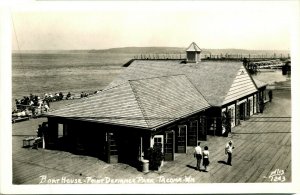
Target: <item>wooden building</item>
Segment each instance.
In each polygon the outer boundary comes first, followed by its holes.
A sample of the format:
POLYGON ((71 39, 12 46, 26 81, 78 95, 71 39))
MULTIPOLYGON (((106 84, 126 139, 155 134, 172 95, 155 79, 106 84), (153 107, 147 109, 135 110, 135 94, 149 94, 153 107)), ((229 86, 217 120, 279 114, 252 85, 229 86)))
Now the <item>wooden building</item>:
POLYGON ((47 113, 49 129, 45 136, 46 148, 58 148, 80 153, 96 156, 107 162, 124 162, 133 165, 141 159, 145 151, 156 143, 161 145, 166 160, 174 160, 174 153, 185 153, 188 146, 195 146, 198 140, 206 140, 208 134, 215 135, 223 135, 224 126, 223 119, 225 111, 230 114, 231 128, 246 120, 252 115, 258 112, 258 101, 264 97, 266 85, 262 82, 253 79, 246 70, 242 62, 218 61, 200 61, 201 49, 193 42, 187 50, 187 60, 135 60, 111 83, 101 92, 78 103, 69 105, 62 109, 47 113))

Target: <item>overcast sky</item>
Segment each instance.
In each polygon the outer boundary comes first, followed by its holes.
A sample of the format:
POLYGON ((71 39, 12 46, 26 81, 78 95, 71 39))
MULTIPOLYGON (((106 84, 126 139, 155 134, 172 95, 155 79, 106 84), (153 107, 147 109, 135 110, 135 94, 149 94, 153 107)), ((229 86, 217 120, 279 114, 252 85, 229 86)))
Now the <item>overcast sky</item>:
POLYGON ((294 24, 295 10, 298 5, 297 1, 236 1, 228 2, 218 1, 206 2, 200 1, 172 2, 168 1, 162 2, 137 2, 96 2, 91 1, 87 4, 79 4, 75 3, 66 5, 58 3, 49 5, 44 3, 27 7, 12 8, 13 27, 12 32, 13 50, 19 50, 88 49, 101 49, 118 47, 141 46, 154 46, 187 47, 193 40, 202 48, 230 48, 253 49, 290 49, 291 35, 291 28, 294 24))

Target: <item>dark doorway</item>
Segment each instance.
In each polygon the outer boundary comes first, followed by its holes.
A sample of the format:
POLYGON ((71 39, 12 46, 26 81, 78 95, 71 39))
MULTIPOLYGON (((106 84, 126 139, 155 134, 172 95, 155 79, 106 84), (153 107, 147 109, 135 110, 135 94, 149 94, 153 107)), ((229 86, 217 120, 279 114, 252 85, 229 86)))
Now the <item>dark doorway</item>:
POLYGON ((187 137, 188 135, 187 144, 189 146, 195 146, 197 145, 198 129, 198 121, 196 120, 192 120, 194 121, 190 121, 190 124, 188 130, 187 137))
POLYGON ((243 103, 239 105, 239 115, 240 113, 239 119, 241 120, 245 120, 245 111, 246 103, 243 103))
POLYGON ((198 140, 202 141, 206 141, 207 139, 207 123, 206 118, 205 116, 201 116, 199 120, 198 135, 198 140))
POLYGON ((165 161, 173 161, 175 158, 174 154, 175 152, 175 134, 173 130, 171 131, 167 131, 165 134, 164 153, 165 161))
POLYGON ((185 125, 179 125, 176 133, 177 134, 176 137, 176 151, 174 152, 179 153, 186 153, 187 141, 187 126, 185 125))

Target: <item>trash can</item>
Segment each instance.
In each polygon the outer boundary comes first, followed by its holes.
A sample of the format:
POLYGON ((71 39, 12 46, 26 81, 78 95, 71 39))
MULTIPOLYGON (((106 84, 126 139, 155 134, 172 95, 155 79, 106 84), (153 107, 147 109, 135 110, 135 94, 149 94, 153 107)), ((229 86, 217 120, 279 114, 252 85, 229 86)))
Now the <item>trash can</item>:
POLYGON ((142 172, 144 173, 148 173, 149 171, 149 160, 145 160, 145 159, 141 161, 142 163, 142 172))

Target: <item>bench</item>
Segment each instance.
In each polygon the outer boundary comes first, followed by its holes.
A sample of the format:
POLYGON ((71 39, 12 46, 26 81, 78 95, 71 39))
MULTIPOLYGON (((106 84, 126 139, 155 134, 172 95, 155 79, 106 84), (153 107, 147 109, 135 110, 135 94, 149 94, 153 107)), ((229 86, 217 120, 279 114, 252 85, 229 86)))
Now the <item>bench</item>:
POLYGON ((23 147, 29 147, 35 142, 35 138, 33 137, 28 137, 24 139, 23 140, 23 147))
POLYGON ((29 117, 19 117, 17 118, 12 118, 12 123, 14 123, 28 120, 31 118, 29 117))

